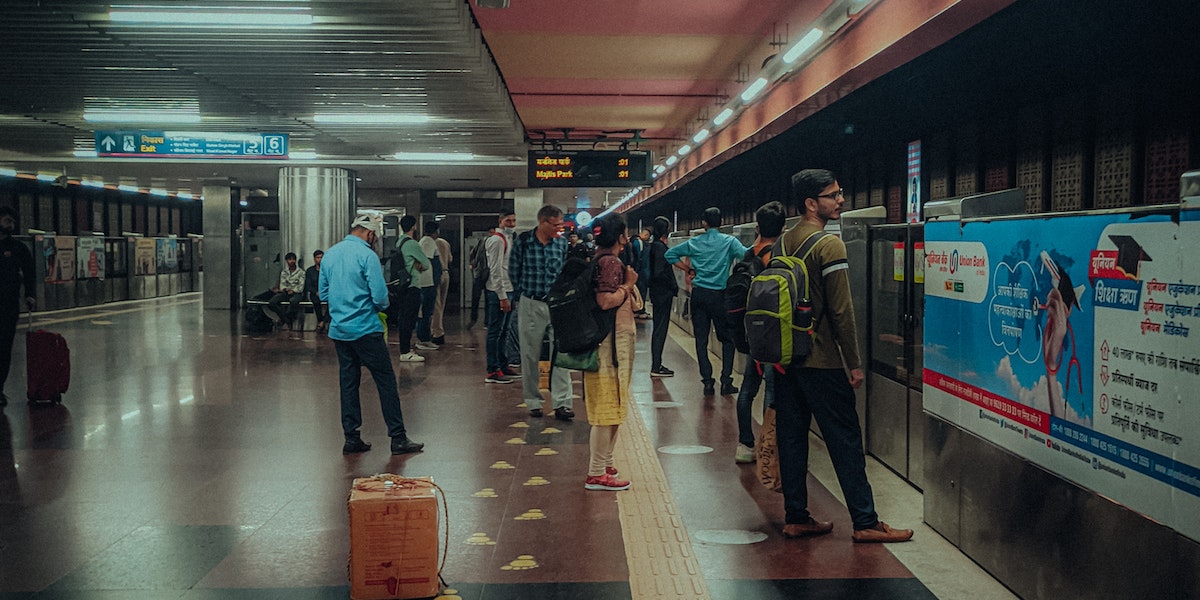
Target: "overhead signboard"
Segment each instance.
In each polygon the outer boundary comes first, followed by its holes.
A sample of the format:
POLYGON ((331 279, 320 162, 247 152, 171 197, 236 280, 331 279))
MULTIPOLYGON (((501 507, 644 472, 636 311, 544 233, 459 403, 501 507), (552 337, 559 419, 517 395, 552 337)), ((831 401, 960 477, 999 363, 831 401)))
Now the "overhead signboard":
POLYGON ((637 151, 530 151, 528 161, 528 186, 532 188, 557 187, 629 187, 647 184, 650 180, 650 170, 651 156, 649 152, 637 151))
POLYGON ((173 158, 286 158, 288 151, 288 134, 270 133, 175 132, 170 131, 95 131, 95 146, 98 157, 173 158))

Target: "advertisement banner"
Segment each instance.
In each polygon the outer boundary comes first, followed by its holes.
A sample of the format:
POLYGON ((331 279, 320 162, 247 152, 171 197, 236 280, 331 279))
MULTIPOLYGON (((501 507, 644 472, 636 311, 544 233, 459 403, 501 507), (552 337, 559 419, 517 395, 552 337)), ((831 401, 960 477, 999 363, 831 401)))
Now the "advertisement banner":
POLYGON ((1200 427, 1200 404, 1184 401, 1184 391, 1200 386, 1200 272, 1184 258, 1200 241, 1200 223, 1163 214, 1114 213, 982 222, 929 222, 925 228, 925 312, 943 317, 925 321, 925 409, 1060 475, 1200 540, 1200 427))
POLYGON ((105 251, 103 238, 97 237, 79 237, 76 246, 76 279, 105 279, 105 251))
POLYGON ((178 263, 177 258, 177 240, 173 239, 156 239, 156 252, 158 273, 163 274, 176 272, 178 263))
POLYGON ((156 274, 156 245, 154 239, 142 238, 136 238, 134 258, 135 260, 135 275, 152 275, 156 274))
POLYGON ((46 271, 45 282, 50 283, 60 283, 73 281, 75 277, 75 246, 76 238, 72 236, 57 236, 55 237, 45 237, 43 241, 43 248, 46 271))

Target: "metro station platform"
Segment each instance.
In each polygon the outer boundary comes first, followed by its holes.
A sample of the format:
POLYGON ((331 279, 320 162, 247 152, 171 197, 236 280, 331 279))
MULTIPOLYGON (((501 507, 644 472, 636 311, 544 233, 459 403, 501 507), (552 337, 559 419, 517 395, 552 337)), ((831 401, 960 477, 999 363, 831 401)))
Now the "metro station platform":
POLYGON ((782 537, 782 498, 759 485, 750 466, 733 463, 736 438, 735 398, 701 396, 690 337, 674 329, 663 360, 677 376, 651 380, 648 373, 649 321, 640 321, 634 392, 638 402, 620 433, 616 465, 634 486, 623 493, 584 491, 589 433, 583 399, 577 399, 574 422, 532 417, 521 404, 520 385, 484 384, 483 324, 465 330, 460 314, 447 311, 447 344, 419 364, 395 362, 409 436, 428 445, 423 453, 391 457, 373 383, 363 374, 363 437, 376 447, 363 455, 341 455, 336 355, 328 339, 310 331, 249 337, 238 332, 239 314, 202 310, 199 294, 36 315, 35 325, 64 333, 72 349, 72 385, 61 405, 27 406, 22 400, 25 378, 23 336, 19 335, 7 392, 13 401, 0 412, 0 599, 328 599, 349 597, 347 496, 354 478, 380 473, 432 477, 448 496, 448 553, 442 575, 449 587, 441 598, 486 599, 591 598, 845 599, 1012 598, 1011 593, 921 522, 921 494, 868 456, 868 470, 882 520, 917 530, 913 542, 890 545, 852 544, 850 523, 820 438, 814 436, 810 486, 813 514, 836 523, 832 535, 791 541, 782 537))

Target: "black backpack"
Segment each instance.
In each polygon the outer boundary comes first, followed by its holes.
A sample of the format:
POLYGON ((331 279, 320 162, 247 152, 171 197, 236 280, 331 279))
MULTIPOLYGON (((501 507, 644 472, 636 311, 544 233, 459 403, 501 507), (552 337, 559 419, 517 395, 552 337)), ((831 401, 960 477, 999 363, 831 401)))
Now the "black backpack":
POLYGON ((416 241, 411 238, 407 238, 393 252, 389 261, 389 279, 387 283, 388 287, 393 289, 402 291, 411 286, 412 281, 412 277, 406 265, 402 250, 404 245, 411 241, 416 241))
MULTIPOLYGON (((243 333, 251 335, 255 335, 272 332, 274 328, 274 322, 264 313, 263 306, 256 304, 248 304, 245 309, 243 316, 244 321, 243 329, 243 333)), ((267 291, 251 298, 252 300, 261 301, 269 301, 274 295, 272 291, 267 291)))
POLYGON ((742 260, 734 265, 724 291, 724 304, 735 347, 740 353, 749 353, 750 349, 746 334, 744 322, 748 296, 753 278, 766 269, 761 258, 771 253, 771 246, 765 246, 757 254, 751 249, 746 252, 742 260))
POLYGON ((546 301, 549 309, 551 324, 554 331, 556 350, 563 353, 575 353, 588 352, 598 347, 605 337, 615 329, 615 309, 601 310, 595 300, 595 282, 599 261, 588 262, 575 257, 569 257, 565 262, 562 270, 551 287, 546 301))
POLYGON ((479 241, 471 252, 469 264, 474 282, 485 283, 490 276, 490 268, 487 261, 486 243, 489 238, 496 235, 500 236, 507 249, 507 238, 504 234, 496 233, 490 233, 479 241))

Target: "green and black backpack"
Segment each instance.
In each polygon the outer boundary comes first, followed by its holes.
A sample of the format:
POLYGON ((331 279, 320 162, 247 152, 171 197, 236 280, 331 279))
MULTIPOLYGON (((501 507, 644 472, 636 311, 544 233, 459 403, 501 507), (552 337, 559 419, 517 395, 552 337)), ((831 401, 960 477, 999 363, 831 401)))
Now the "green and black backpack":
POLYGON ((817 243, 829 234, 823 230, 810 235, 794 253, 787 252, 782 237, 775 244, 769 264, 751 280, 746 306, 744 321, 750 356, 760 363, 777 364, 783 367, 803 364, 813 349, 813 332, 815 325, 810 287, 811 279, 805 261, 817 243))

